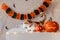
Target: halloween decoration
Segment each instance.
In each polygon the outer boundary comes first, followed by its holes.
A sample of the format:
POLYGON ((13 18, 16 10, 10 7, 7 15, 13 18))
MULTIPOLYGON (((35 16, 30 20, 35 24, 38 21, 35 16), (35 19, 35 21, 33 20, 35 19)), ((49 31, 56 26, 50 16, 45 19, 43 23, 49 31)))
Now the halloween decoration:
POLYGON ((55 21, 50 20, 44 23, 44 31, 47 32, 57 32, 59 29, 59 24, 55 21))
MULTIPOLYGON (((14 11, 8 6, 4 3, 2 4, 1 8, 11 17, 16 19, 23 20, 35 18, 35 16, 39 15, 40 13, 46 11, 46 8, 50 5, 51 1, 52 0, 44 0, 42 6, 41 4, 38 8, 31 12, 27 14, 21 14, 14 11)), ((15 7, 15 4, 12 5, 15 7)))

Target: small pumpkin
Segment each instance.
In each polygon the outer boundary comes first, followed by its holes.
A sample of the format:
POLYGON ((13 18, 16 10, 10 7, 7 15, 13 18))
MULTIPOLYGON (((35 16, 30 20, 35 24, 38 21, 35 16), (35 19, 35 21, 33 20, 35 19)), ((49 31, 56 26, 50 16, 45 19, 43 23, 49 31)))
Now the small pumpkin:
POLYGON ((35 29, 36 32, 42 32, 43 29, 41 25, 37 25, 35 29))
POLYGON ((57 32, 59 28, 59 24, 57 22, 53 21, 48 21, 44 23, 44 31, 47 32, 57 32))

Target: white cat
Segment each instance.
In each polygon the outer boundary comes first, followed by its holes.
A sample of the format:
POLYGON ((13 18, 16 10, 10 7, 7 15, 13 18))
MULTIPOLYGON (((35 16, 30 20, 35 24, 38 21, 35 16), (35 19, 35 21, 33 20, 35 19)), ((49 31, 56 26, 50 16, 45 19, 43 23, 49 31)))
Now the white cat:
POLYGON ((25 21, 23 24, 23 28, 25 32, 34 32, 35 28, 35 24, 31 23, 33 22, 25 21))

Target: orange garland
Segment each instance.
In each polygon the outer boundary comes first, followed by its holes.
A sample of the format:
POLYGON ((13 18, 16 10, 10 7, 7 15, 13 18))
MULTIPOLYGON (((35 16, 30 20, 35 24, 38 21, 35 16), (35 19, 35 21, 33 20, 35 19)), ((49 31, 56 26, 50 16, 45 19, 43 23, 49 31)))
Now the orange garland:
POLYGON ((2 8, 5 12, 6 11, 7 14, 13 18, 24 20, 27 19, 31 19, 35 17, 37 15, 46 10, 46 8, 50 5, 51 1, 52 0, 44 0, 43 4, 39 7, 37 7, 39 8, 35 10, 29 14, 21 14, 23 15, 16 13, 11 9, 4 3, 2 4, 2 8))

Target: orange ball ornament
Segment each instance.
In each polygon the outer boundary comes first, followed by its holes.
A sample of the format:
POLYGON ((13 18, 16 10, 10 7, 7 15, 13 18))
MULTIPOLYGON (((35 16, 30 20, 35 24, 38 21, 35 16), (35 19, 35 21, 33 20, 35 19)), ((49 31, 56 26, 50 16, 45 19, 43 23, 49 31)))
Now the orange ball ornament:
POLYGON ((47 21, 49 22, 45 22, 44 25, 44 31, 47 32, 57 32, 59 28, 59 24, 57 22, 53 21, 47 21))
POLYGON ((41 27, 43 26, 37 25, 35 29, 36 32, 42 32, 43 28, 41 27))

